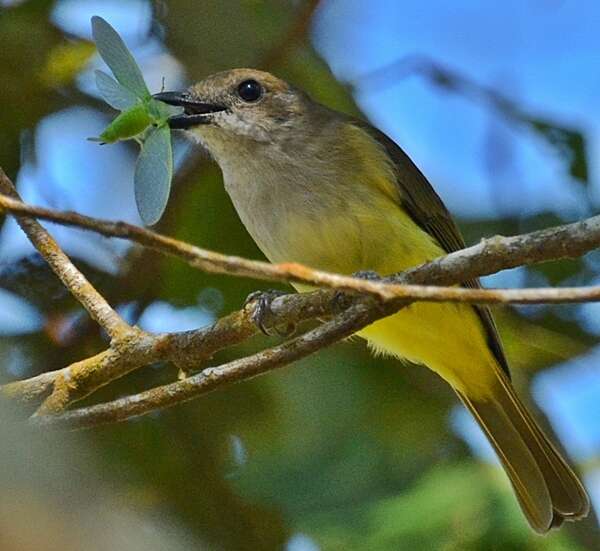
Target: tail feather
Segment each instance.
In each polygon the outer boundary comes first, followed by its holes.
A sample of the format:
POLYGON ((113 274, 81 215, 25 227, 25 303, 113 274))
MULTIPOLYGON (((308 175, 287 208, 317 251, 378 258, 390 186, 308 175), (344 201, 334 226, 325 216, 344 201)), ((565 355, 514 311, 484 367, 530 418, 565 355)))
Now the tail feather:
POLYGON ((457 390, 457 394, 478 423, 494 448, 511 482, 523 511, 533 529, 539 533, 545 533, 552 527, 560 526, 564 520, 579 520, 589 513, 589 499, 580 481, 519 400, 506 376, 498 371, 498 383, 492 392, 492 398, 487 400, 472 399, 457 390))

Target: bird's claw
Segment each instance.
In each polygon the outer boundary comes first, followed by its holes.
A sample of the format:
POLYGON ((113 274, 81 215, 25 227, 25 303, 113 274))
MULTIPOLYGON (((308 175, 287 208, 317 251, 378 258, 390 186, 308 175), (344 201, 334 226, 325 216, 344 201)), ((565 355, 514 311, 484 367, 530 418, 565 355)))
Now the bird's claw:
POLYGON ((251 316, 253 322, 264 335, 271 336, 274 334, 281 336, 289 336, 294 333, 296 328, 294 324, 290 324, 284 330, 275 326, 268 328, 267 325, 272 314, 271 308, 271 304, 274 299, 287 293, 277 290, 269 290, 265 291, 254 291, 245 299, 244 306, 255 302, 255 306, 251 316))

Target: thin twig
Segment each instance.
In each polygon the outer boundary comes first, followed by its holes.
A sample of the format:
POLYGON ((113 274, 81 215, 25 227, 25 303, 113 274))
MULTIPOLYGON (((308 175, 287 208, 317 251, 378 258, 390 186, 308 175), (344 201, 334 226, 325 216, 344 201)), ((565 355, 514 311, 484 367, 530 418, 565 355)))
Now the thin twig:
MULTIPOLYGON (((384 303, 364 300, 357 302, 347 310, 332 320, 292 341, 218 367, 207 369, 196 375, 186 379, 113 401, 67 412, 57 416, 42 416, 35 419, 34 424, 41 426, 57 426, 70 429, 91 427, 104 424, 118 422, 153 411, 168 408, 214 390, 226 384, 247 379, 284 366, 351 335, 378 319, 394 313, 410 302, 399 297, 384 303)), ((463 280, 467 271, 472 278, 480 274, 468 272, 470 263, 463 265, 462 258, 463 250, 452 255, 452 262, 445 264, 444 259, 427 265, 434 266, 432 276, 444 280, 463 280)), ((504 246, 496 249, 496 254, 521 256, 531 254, 532 248, 536 250, 536 239, 529 241, 523 236, 518 236, 503 242, 504 246)), ((555 253, 562 257, 572 254, 553 241, 556 231, 544 230, 547 240, 546 254, 555 253)), ((486 256, 493 266, 505 266, 514 260, 505 256, 502 260, 494 259, 489 246, 482 245, 479 255, 486 256)), ((531 289, 531 298, 540 298, 534 293, 550 294, 561 289, 531 289)), ((489 299, 491 295, 483 289, 476 292, 489 299)), ((498 293, 521 293, 521 299, 525 296, 521 291, 506 290, 498 293)), ((426 265, 412 273, 420 277, 426 265)), ((474 252, 470 260, 477 262, 480 258, 474 252)), ((420 288, 435 291, 436 287, 427 286, 420 288)), ((447 290, 463 292, 457 288, 451 287, 447 290)), ((596 299, 599 290, 595 287, 596 299)), ((313 297, 321 293, 311 293, 313 297)))
MULTIPOLYGON (((38 424, 75 428, 120 421, 138 415, 173 405, 210 391, 224 384, 248 378, 285 365, 325 347, 358 331, 375 320, 394 313, 410 302, 400 297, 383 302, 368 296, 357 297, 349 308, 327 323, 292 341, 276 347, 216 368, 212 368, 187 379, 112 402, 63 413, 58 416, 37 416, 34 422, 38 424)), ((468 272, 470 278, 478 275, 470 266, 485 260, 482 270, 490 271, 490 265, 500 268, 513 266, 517 259, 543 259, 538 254, 543 236, 548 246, 542 247, 544 260, 550 260, 552 253, 562 258, 576 253, 568 247, 562 247, 555 237, 570 228, 575 249, 587 250, 591 243, 579 232, 590 228, 588 222, 534 233, 527 236, 494 239, 478 245, 480 252, 462 251, 420 267, 410 272, 416 279, 427 276, 427 270, 431 270, 431 279, 452 283, 463 280, 468 272), (470 256, 470 262, 464 263, 462 255, 470 256)), ((308 295, 313 298, 322 295, 333 296, 332 291, 320 291, 308 295)), ((328 306, 324 306, 322 311, 327 311, 328 306)), ((301 301, 307 297, 298 297, 301 301)))
POLYGON ((200 248, 135 225, 98 219, 71 212, 62 212, 28 205, 0 194, 0 207, 15 214, 27 215, 96 232, 105 236, 128 239, 150 248, 182 259, 193 267, 206 271, 273 281, 302 283, 318 287, 328 287, 343 291, 369 294, 383 300, 401 299, 438 302, 449 301, 477 303, 518 303, 525 304, 600 301, 600 286, 529 289, 476 289, 441 286, 454 283, 457 269, 463 274, 464 280, 523 265, 567 258, 576 258, 600 246, 600 215, 574 223, 512 237, 492 237, 477 244, 379 281, 368 281, 348 276, 316 270, 294 263, 273 264, 226 255, 200 248))
MULTIPOLYGON (((17 222, 28 237, 31 242, 66 287, 88 312, 92 318, 102 326, 111 338, 118 338, 132 331, 131 327, 121 318, 84 276, 73 264, 46 230, 35 220, 26 216, 17 216, 17 222)), ((20 198, 12 182, 0 167, 0 193, 4 193, 3 200, 20 203, 20 198)), ((26 215, 29 213, 22 212, 21 215, 26 215)), ((3 206, 0 202, 0 211, 3 206)))

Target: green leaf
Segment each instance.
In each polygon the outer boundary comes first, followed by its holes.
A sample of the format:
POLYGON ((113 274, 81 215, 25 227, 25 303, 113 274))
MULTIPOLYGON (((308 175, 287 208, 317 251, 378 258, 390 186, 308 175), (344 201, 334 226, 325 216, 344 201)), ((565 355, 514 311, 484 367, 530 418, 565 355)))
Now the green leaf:
POLYGON ((123 111, 135 105, 138 101, 137 96, 132 92, 113 79, 113 78, 103 71, 97 70, 95 72, 97 88, 105 102, 115 109, 123 111))
POLYGON ((99 52, 103 59, 110 68, 119 83, 132 92, 140 99, 147 99, 151 96, 146 85, 141 72, 137 64, 121 38, 115 30, 103 19, 97 16, 93 16, 91 20, 93 37, 99 52))
POLYGON ((164 125, 152 130, 143 144, 141 152, 136 164, 134 180, 136 202, 141 218, 145 225, 153 225, 159 220, 165 209, 169 195, 173 170, 173 159, 169 126, 164 125))

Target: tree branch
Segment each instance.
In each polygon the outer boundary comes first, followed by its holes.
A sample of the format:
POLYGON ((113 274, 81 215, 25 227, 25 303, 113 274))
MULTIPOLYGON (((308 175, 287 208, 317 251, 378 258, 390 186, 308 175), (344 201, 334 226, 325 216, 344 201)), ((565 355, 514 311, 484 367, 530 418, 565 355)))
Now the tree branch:
MULTIPOLYGON (((87 311, 94 320, 102 326, 111 338, 118 338, 134 330, 115 312, 102 296, 73 264, 46 230, 35 220, 29 217, 16 215, 16 219, 19 225, 31 242, 65 286, 87 311)), ((12 182, 0 167, 0 192, 11 197, 13 201, 20 202, 20 198, 12 182)), ((2 199, 11 200, 7 197, 1 195, 2 199)), ((0 207, 4 207, 1 202, 0 207)))
POLYGON ((34 206, 0 195, 0 207, 17 215, 26 215, 92 231, 105 236, 127 239, 159 252, 180 258, 193 267, 204 271, 272 281, 300 283, 316 287, 328 287, 341 291, 368 294, 385 301, 397 298, 437 302, 452 301, 478 303, 519 303, 526 304, 547 303, 586 302, 600 300, 600 286, 548 289, 478 289, 443 287, 515 267, 568 258, 577 258, 600 246, 600 215, 577 222, 511 237, 497 236, 482 240, 479 244, 458 251, 378 281, 368 281, 353 277, 316 270, 296 263, 273 264, 220 254, 160 234, 148 229, 122 222, 113 222, 85 216, 77 213, 56 211, 34 206), (465 279, 456 280, 457 272, 465 279))
POLYGON ((218 350, 245 340, 256 333, 253 304, 220 320, 209 328, 183 333, 152 335, 139 331, 112 341, 110 349, 57 371, 7 385, 0 390, 5 395, 25 401, 34 401, 51 392, 37 413, 35 423, 77 427, 117 421, 190 399, 227 383, 247 378, 285 365, 348 336, 376 320, 396 312, 413 300, 484 302, 518 302, 531 303, 599 300, 599 287, 550 289, 498 290, 468 289, 451 286, 485 274, 521 265, 580 256, 600 245, 600 216, 576 223, 513 237, 497 237, 379 281, 371 281, 315 270, 296 264, 272 264, 219 254, 126 223, 104 221, 68 212, 59 212, 27 205, 13 198, 0 195, 0 207, 21 217, 36 217, 97 232, 106 236, 130 239, 150 248, 181 258, 192 266, 203 270, 240 276, 329 287, 333 289, 275 299, 268 324, 273 327, 337 314, 332 320, 293 340, 257 354, 208 370, 184 380, 112 402, 64 413, 69 405, 130 371, 157 361, 170 361, 190 372, 218 350), (344 301, 339 300, 338 291, 350 292, 353 296, 344 301))
MULTIPOLYGON (((220 319, 209 327, 185 332, 150 335, 145 333, 84 360, 77 362, 59 370, 45 373, 25 380, 13 382, 0 387, 0 394, 23 403, 36 403, 52 390, 52 394, 44 403, 38 414, 62 411, 71 403, 87 396, 102 386, 140 367, 159 361, 171 361, 191 372, 218 351, 240 343, 256 334, 258 329, 254 321, 256 303, 249 303, 245 308, 220 319)), ((311 292, 313 293, 287 295, 275 298, 270 307, 270 314, 262 321, 266 329, 294 325, 302 321, 327 316, 332 312, 333 292, 311 292)))
MULTIPOLYGON (((359 297, 346 311, 323 325, 291 341, 242 359, 235 360, 219 367, 209 368, 189 378, 117 400, 71 411, 57 416, 44 416, 35 418, 34 423, 40 426, 54 426, 71 429, 84 428, 121 421, 150 412, 170 407, 214 390, 225 384, 247 379, 284 366, 351 335, 380 318, 393 314, 411 302, 401 296, 382 302, 373 297, 359 297)), ((479 272, 472 269, 472 264, 485 265, 484 270, 500 269, 515 266, 516 257, 525 263, 551 259, 553 254, 560 258, 576 256, 576 251, 586 252, 598 244, 588 231, 596 232, 598 221, 591 225, 589 220, 578 223, 511 238, 494 238, 474 247, 457 252, 399 275, 393 279, 406 278, 425 279, 429 277, 435 281, 450 283, 479 276, 479 272), (564 246, 559 237, 573 237, 573 249, 564 246)), ((562 289, 533 289, 520 291, 502 290, 494 293, 525 295, 523 291, 530 292, 533 298, 536 292, 549 295, 562 289)), ((491 298, 490 290, 472 290, 474 296, 480 293, 482 297, 491 298)), ((324 312, 331 312, 332 304, 331 299, 324 304, 324 312)), ((326 295, 326 291, 310 293, 311 298, 326 295)), ((463 291, 450 286, 446 291, 463 291)), ((435 290, 436 287, 427 286, 421 288, 435 290)), ((597 287, 595 291, 595 299, 599 297, 597 287)))
POLYGON ((103 424, 113 423, 188 401, 198 396, 212 391, 226 384, 248 379, 258 375, 287 365, 351 335, 357 330, 398 309, 389 305, 382 310, 362 302, 353 306, 332 320, 290 341, 247 357, 236 360, 218 367, 208 368, 197 374, 183 380, 110 402, 71 411, 58 415, 37 416, 31 421, 38 426, 56 426, 69 429, 86 428, 103 424))
POLYGON ((452 253, 406 271, 401 278, 393 280, 405 279, 413 283, 427 283, 435 285, 444 285, 454 281, 456 273, 460 273, 466 280, 492 274, 505 269, 557 260, 578 258, 600 246, 600 214, 574 223, 558 226, 510 237, 497 236, 485 239, 478 244, 452 253))

